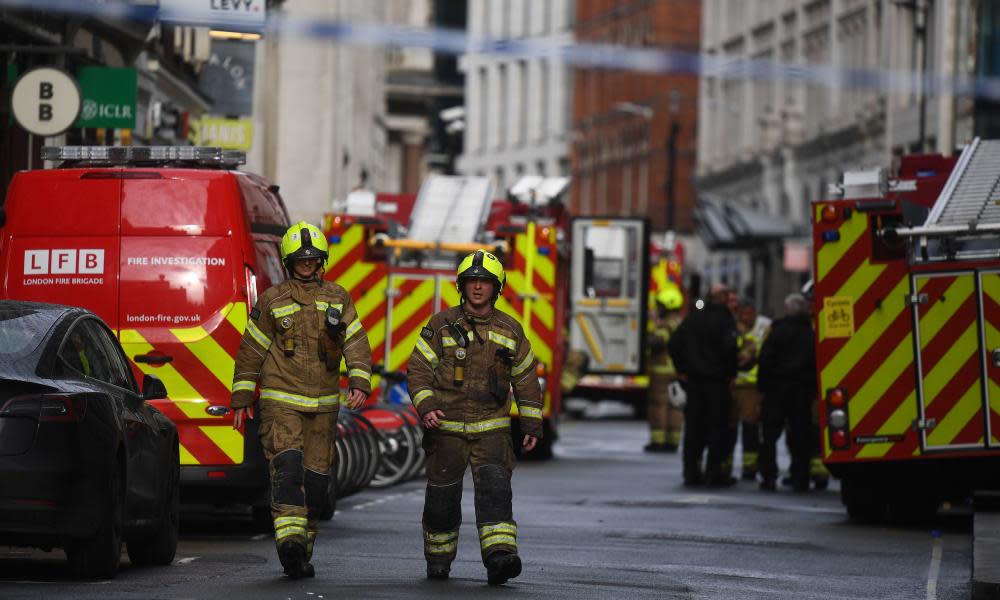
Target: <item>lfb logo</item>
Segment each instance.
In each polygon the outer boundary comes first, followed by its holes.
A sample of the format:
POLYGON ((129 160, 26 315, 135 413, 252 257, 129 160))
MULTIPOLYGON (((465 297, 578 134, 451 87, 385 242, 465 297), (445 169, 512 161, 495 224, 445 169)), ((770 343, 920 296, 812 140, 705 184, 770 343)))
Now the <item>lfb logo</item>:
POLYGON ((46 249, 44 250, 26 250, 24 256, 24 275, 69 274, 103 274, 105 249, 46 249))

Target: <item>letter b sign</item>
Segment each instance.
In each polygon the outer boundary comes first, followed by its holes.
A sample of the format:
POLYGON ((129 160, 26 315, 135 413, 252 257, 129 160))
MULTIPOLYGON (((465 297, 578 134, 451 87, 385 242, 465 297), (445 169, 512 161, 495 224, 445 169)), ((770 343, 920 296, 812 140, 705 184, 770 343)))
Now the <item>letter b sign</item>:
POLYGON ((15 85, 12 96, 12 105, 14 116, 19 125, 32 134, 43 136, 56 135, 66 130, 77 120, 82 104, 82 97, 76 81, 66 73, 58 69, 47 67, 41 67, 29 71, 22 76, 15 85))

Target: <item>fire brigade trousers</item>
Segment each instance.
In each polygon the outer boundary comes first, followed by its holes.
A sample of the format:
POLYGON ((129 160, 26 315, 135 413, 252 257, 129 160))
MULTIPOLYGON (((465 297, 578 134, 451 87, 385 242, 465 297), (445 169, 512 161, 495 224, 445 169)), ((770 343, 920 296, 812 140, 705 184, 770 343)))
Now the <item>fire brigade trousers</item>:
POLYGON ((757 390, 755 384, 733 384, 732 393, 738 414, 739 426, 742 448, 742 469, 745 474, 755 474, 758 470, 758 464, 761 439, 760 415, 762 410, 763 394, 757 390))
POLYGON ((338 412, 306 413, 287 408, 277 408, 269 406, 262 410, 259 434, 265 457, 269 463, 271 487, 271 508, 274 521, 275 541, 277 546, 290 542, 302 545, 306 550, 307 558, 311 559, 320 516, 329 503, 330 466, 334 456, 334 438, 338 412))
POLYGON ((684 411, 685 422, 684 431, 683 464, 683 474, 685 483, 700 483, 702 479, 701 462, 706 446, 708 450, 706 465, 705 482, 711 484, 723 480, 723 463, 731 450, 729 425, 731 409, 731 394, 728 382, 708 379, 690 378, 687 384, 687 400, 684 411))
POLYGON ((679 445, 683 421, 683 414, 681 410, 671 405, 669 401, 669 384, 674 381, 674 377, 654 374, 650 378, 650 382, 647 394, 647 411, 650 428, 650 443, 655 444, 667 444, 675 447, 679 445))
POLYGON ((422 522, 425 558, 429 563, 450 564, 456 556, 459 530, 461 522, 461 502, 464 473, 471 466, 475 492, 475 508, 482 558, 485 563, 488 556, 498 551, 517 553, 516 524, 512 516, 512 499, 511 476, 516 460, 509 431, 503 430, 483 438, 468 439, 431 430, 425 435, 423 444, 426 451, 426 469, 428 478, 422 522))
POLYGON ((761 417, 762 421, 763 439, 760 451, 760 472, 764 480, 774 482, 778 477, 778 468, 776 454, 777 442, 784 428, 791 457, 790 473, 793 486, 797 488, 808 487, 810 468, 810 460, 814 444, 812 440, 814 430, 811 421, 812 403, 815 392, 812 386, 793 381, 776 381, 765 390, 761 417))

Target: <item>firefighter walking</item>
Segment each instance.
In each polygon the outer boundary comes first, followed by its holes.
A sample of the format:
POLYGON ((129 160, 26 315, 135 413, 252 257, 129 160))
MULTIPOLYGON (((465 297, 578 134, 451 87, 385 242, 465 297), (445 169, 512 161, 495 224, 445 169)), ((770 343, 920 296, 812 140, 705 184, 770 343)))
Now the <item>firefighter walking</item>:
POLYGON ((670 286, 661 291, 655 298, 656 314, 649 346, 650 370, 650 381, 647 399, 647 410, 650 429, 650 441, 643 449, 648 452, 675 452, 680 444, 683 419, 683 411, 671 404, 669 389, 671 384, 677 380, 677 373, 668 350, 668 344, 672 334, 680 324, 678 313, 683 304, 683 297, 677 286, 670 286))
POLYGON ((491 253, 481 250, 464 257, 457 270, 457 286, 461 296, 460 305, 435 314, 421 331, 408 364, 409 393, 427 432, 425 436, 427 483, 422 525, 428 579, 446 579, 456 554, 461 516, 462 483, 466 468, 471 466, 475 490, 475 506, 481 553, 490 585, 500 585, 521 573, 521 561, 517 554, 517 527, 512 514, 511 476, 516 460, 510 432, 510 391, 513 386, 525 451, 532 451, 541 435, 541 393, 536 374, 536 360, 520 323, 494 306, 506 279, 501 262, 491 253))
POLYGON ((371 348, 349 294, 339 285, 322 279, 323 265, 328 255, 326 240, 319 228, 301 221, 288 229, 281 241, 281 255, 290 279, 263 292, 251 311, 236 360, 231 405, 234 409, 234 428, 240 428, 246 418, 253 418, 254 388, 260 387, 260 440, 269 466, 271 485, 271 504, 278 557, 289 578, 314 577, 314 569, 310 562, 320 516, 329 501, 330 467, 333 459, 335 427, 340 403, 345 400, 339 390, 341 358, 346 362, 350 389, 345 402, 352 408, 361 407, 371 390, 371 348))

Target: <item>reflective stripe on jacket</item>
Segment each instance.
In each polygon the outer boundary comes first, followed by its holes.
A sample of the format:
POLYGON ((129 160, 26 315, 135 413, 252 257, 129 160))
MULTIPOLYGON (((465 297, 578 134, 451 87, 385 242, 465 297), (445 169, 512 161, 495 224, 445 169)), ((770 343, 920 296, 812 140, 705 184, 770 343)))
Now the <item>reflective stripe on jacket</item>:
POLYGON ((510 425, 510 388, 518 405, 521 431, 528 434, 541 437, 542 399, 535 366, 537 362, 521 326, 514 318, 495 308, 488 317, 474 317, 459 307, 453 307, 432 316, 427 326, 422 329, 408 363, 407 374, 410 396, 421 417, 432 410, 441 410, 444 414, 440 430, 452 434, 474 437, 508 429, 510 425), (491 369, 505 391, 499 399, 489 389, 491 369), (457 324, 465 333, 464 349, 456 336, 460 333, 449 324, 457 324))
POLYGON ((305 412, 329 412, 337 409, 340 401, 340 360, 341 354, 348 370, 349 386, 367 392, 371 390, 371 351, 368 340, 350 296, 344 288, 332 282, 315 280, 308 282, 290 279, 265 291, 251 311, 236 360, 231 404, 235 409, 252 405, 255 386, 260 383, 262 405, 273 404, 305 412), (334 337, 329 337, 325 322, 328 307, 340 310, 342 327, 334 337))

